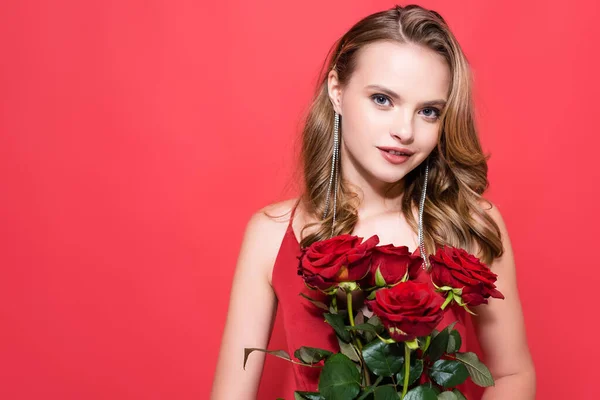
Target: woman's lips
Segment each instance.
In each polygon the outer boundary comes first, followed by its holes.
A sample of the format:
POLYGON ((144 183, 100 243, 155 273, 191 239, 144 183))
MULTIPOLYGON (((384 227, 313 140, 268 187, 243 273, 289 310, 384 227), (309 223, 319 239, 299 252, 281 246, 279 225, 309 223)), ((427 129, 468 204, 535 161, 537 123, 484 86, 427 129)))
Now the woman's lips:
POLYGON ((401 164, 407 161, 410 157, 410 155, 402 155, 394 154, 389 151, 387 151, 382 148, 378 148, 380 152, 384 159, 393 164, 398 165, 396 164, 401 164))

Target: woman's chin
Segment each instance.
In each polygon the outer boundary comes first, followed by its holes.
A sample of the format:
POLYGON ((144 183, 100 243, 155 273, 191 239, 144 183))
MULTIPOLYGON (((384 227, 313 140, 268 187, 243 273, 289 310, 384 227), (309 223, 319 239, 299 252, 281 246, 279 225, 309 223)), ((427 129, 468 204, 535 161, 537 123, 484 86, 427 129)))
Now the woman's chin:
POLYGON ((373 177, 383 184, 390 185, 395 184, 402 180, 406 175, 405 174, 393 173, 395 174, 387 173, 389 174, 381 173, 378 174, 374 172, 373 177))

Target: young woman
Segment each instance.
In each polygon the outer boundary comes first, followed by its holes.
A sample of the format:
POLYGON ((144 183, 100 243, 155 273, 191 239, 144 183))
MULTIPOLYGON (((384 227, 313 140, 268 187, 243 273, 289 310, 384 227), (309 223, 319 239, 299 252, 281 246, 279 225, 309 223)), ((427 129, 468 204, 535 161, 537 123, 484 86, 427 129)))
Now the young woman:
MULTIPOLYGON (((486 362, 497 383, 485 391, 482 399, 535 399, 535 372, 527 344, 510 241, 500 211, 482 196, 488 185, 486 156, 482 151, 474 122, 469 65, 457 41, 440 14, 414 5, 410 5, 372 14, 355 24, 336 44, 326 66, 303 130, 302 160, 304 189, 300 197, 268 206, 254 214, 248 223, 235 273, 226 323, 212 393, 212 400, 255 399, 265 355, 254 352, 242 370, 243 348, 267 348, 276 308, 281 306, 290 354, 301 345, 336 349, 337 342, 330 337, 331 328, 297 294, 306 287, 297 272, 299 249, 316 241, 345 233, 366 237, 378 234, 381 244, 406 245, 412 251, 420 247, 428 255, 444 244, 462 248, 476 255, 498 275, 497 287, 505 296, 504 300, 490 299, 489 304, 475 308, 474 327, 486 362), (273 218, 272 214, 289 214, 289 219, 273 218)), ((313 369, 294 365, 295 390, 316 390, 318 377, 313 369)), ((294 399, 292 391, 284 398, 294 399)), ((457 315, 462 325, 465 316, 457 315)))

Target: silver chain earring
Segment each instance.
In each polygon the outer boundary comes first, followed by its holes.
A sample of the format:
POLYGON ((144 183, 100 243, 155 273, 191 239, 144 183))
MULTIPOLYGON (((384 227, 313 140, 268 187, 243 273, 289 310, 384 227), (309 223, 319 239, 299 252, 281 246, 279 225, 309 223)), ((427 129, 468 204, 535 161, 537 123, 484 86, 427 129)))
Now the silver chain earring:
POLYGON ((329 209, 332 184, 334 188, 333 205, 332 226, 332 231, 331 236, 333 236, 337 210, 338 180, 339 139, 339 129, 340 115, 334 111, 334 136, 332 156, 331 171, 327 192, 326 197, 326 201, 323 219, 326 219, 329 209))
POLYGON ((424 262, 422 265, 422 269, 429 269, 429 263, 424 244, 423 221, 423 212, 425 200, 426 192, 428 177, 428 162, 426 165, 424 183, 420 201, 419 212, 419 233, 418 231, 420 252, 424 262))

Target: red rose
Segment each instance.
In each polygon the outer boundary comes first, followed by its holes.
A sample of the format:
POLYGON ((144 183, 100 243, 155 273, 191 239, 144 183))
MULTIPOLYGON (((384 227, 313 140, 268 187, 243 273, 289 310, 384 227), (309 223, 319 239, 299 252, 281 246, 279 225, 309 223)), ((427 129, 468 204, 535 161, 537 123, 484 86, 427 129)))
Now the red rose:
POLYGON ((376 278, 376 273, 378 269, 385 282, 386 285, 393 285, 401 281, 408 270, 409 275, 409 279, 414 279, 418 273, 423 261, 421 257, 410 252, 407 246, 401 246, 397 247, 391 244, 382 246, 378 246, 373 249, 370 273, 367 276, 361 283, 361 287, 366 288, 384 285, 377 285, 376 278))
POLYGON ((402 282, 391 288, 380 289, 376 293, 375 299, 366 302, 368 306, 379 318, 390 334, 391 338, 397 341, 410 341, 419 336, 429 335, 442 320, 444 311, 440 308, 444 301, 442 297, 432 289, 429 284, 410 281, 402 282))
POLYGON ((344 234, 328 239, 316 242, 302 250, 298 272, 303 278, 308 286, 322 290, 329 289, 341 282, 355 282, 363 278, 369 272, 371 257, 371 251, 379 243, 379 238, 375 235, 362 243, 363 238, 352 235, 344 234))
POLYGON ((482 304, 487 304, 489 297, 504 299, 502 293, 496 289, 495 283, 497 279, 497 275, 490 271, 489 267, 482 263, 478 258, 462 249, 448 246, 444 246, 437 250, 435 254, 430 255, 431 273, 431 278, 434 284, 438 286, 447 286, 457 289, 463 288, 460 296, 463 302, 470 306, 476 306, 482 304))

